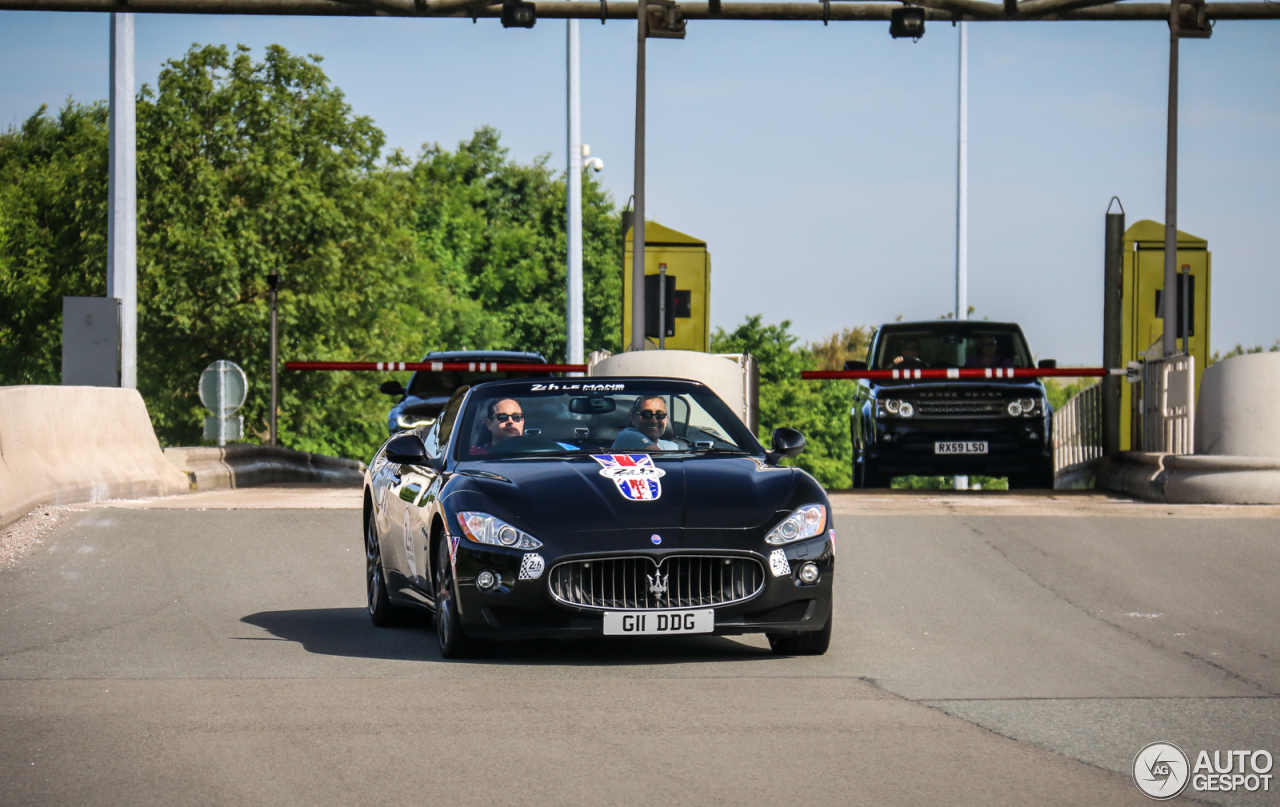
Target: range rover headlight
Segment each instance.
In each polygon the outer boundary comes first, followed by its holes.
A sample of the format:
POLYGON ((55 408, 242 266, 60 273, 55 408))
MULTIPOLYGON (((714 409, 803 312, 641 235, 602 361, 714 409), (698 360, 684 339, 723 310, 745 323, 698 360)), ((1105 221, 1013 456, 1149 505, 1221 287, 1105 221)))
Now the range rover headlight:
POLYGON ((405 430, 413 429, 422 426, 431 426, 435 421, 435 417, 419 417, 409 414, 402 413, 397 416, 396 422, 398 427, 405 430))
POLYGON ((895 399, 891 399, 885 402, 885 409, 892 414, 898 414, 901 404, 901 402, 895 399))
POLYGON ((914 414, 914 408, 912 404, 906 401, 902 401, 899 405, 898 412, 899 416, 903 418, 911 418, 914 414))
POLYGON ((464 536, 477 543, 527 550, 537 549, 542 546, 541 542, 526 533, 487 513, 466 511, 458 513, 458 521, 464 536))
POLYGON ((768 544, 778 545, 816 536, 824 532, 826 528, 827 518, 825 506, 820 504, 809 504, 796 509, 769 532, 765 539, 768 544))
POLYGON ((1016 401, 1010 401, 1007 405, 1007 411, 1010 416, 1017 417, 1023 413, 1023 408, 1021 402, 1014 400, 1016 401))
POLYGON ((1036 399, 1021 399, 1019 402, 1022 408, 1023 413, 1027 415, 1035 414, 1038 402, 1036 399))

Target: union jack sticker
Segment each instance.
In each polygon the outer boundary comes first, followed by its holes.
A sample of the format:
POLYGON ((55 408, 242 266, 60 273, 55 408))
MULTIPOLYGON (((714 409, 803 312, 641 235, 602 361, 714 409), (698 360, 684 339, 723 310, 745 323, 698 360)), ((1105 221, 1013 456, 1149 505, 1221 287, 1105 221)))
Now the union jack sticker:
POLYGON ((647 454, 612 454, 610 455, 591 455, 602 467, 599 474, 612 480, 625 498, 634 501, 652 501, 661 497, 661 478, 666 472, 655 466, 651 457, 647 454))

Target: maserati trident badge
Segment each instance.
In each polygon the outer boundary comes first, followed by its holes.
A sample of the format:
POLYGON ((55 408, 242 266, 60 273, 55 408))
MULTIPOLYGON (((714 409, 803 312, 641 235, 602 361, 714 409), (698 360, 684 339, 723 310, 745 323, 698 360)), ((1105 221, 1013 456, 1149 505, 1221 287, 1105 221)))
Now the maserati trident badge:
POLYGON ((666 593, 669 575, 663 575, 659 569, 652 575, 647 575, 650 593, 659 597, 666 593))

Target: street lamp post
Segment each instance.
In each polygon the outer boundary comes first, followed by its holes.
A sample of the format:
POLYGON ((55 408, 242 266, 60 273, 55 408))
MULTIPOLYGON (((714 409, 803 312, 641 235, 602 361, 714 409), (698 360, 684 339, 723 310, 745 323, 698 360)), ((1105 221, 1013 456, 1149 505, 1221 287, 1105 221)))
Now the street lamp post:
POLYGON ((632 324, 630 350, 645 350, 645 309, 644 288, 645 266, 645 130, 647 5, 646 0, 637 0, 637 57, 635 145, 633 251, 631 320, 632 324))
POLYGON ((571 19, 567 21, 567 176, 567 288, 566 319, 567 331, 566 362, 572 364, 582 364, 584 351, 582 237, 582 186, 583 154, 581 131, 580 65, 579 46, 579 20, 571 19))
POLYGON ((137 389, 136 198, 136 152, 134 18, 133 13, 111 12, 110 19, 109 159, 109 207, 107 297, 120 299, 120 387, 137 389))
POLYGON ((1163 321, 1162 355, 1171 356, 1177 352, 1176 337, 1176 327, 1178 310, 1176 289, 1179 279, 1177 271, 1177 149, 1180 4, 1179 0, 1171 0, 1169 25, 1170 37, 1167 124, 1165 236, 1164 243, 1164 275, 1162 315, 1163 321))

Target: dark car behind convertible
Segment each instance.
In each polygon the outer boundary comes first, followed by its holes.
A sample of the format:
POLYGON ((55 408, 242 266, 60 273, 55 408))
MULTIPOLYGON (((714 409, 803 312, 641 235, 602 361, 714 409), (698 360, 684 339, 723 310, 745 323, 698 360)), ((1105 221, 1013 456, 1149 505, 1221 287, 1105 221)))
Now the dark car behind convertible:
POLYGON ((778 462, 803 450, 804 438, 792 429, 777 429, 768 452, 709 387, 687 380, 613 377, 494 381, 456 390, 438 420, 389 438, 369 463, 364 498, 368 607, 374 625, 389 625, 399 612, 435 613, 440 652, 449 659, 474 654, 495 638, 765 633, 778 654, 822 654, 830 644, 835 529, 825 491, 808 473, 778 462))
MULTIPOLYGON (((529 372, 478 371, 438 371, 422 370, 413 372, 407 389, 394 379, 380 384, 380 392, 399 398, 388 414, 388 429, 391 434, 420 426, 429 426, 434 420, 457 389, 494 379, 536 377, 549 377, 550 373, 531 367, 529 372)), ((544 357, 538 353, 503 351, 434 351, 427 354, 421 362, 475 363, 546 364, 544 357)))
MULTIPOLYGON (((894 475, 985 475, 1008 478, 1009 488, 1053 488, 1054 478, 1052 447, 1052 409, 1039 379, 1000 378, 1001 370, 1036 367, 1020 327, 1014 323, 937 321, 892 323, 880 327, 870 348, 867 362, 846 362, 846 369, 900 370, 984 368, 991 378, 903 379, 860 380, 851 412, 854 487, 888 487, 894 475)), ((1053 360, 1042 360, 1039 367, 1055 367, 1053 360)))

